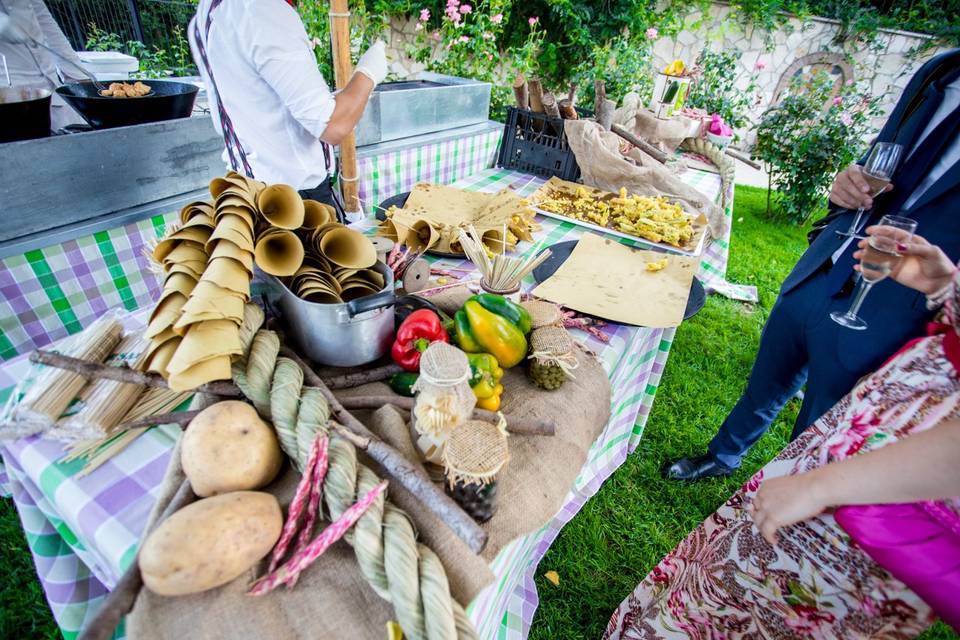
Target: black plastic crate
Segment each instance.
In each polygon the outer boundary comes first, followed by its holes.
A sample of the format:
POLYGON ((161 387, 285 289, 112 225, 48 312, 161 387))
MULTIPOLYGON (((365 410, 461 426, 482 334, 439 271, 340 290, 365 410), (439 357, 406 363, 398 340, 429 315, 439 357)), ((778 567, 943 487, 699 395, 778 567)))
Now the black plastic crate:
POLYGON ((541 113, 509 107, 503 134, 498 155, 497 166, 544 177, 556 176, 564 180, 575 181, 580 177, 580 169, 563 131, 564 123, 563 119, 553 119, 541 113))

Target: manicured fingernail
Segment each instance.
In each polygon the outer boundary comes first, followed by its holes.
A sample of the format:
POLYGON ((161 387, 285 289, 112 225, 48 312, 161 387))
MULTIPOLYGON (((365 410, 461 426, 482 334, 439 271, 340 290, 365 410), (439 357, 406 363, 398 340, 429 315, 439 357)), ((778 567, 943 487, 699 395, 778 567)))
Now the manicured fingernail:
POLYGON ((901 243, 897 243, 896 247, 898 251, 906 251, 909 247, 905 244, 901 243))

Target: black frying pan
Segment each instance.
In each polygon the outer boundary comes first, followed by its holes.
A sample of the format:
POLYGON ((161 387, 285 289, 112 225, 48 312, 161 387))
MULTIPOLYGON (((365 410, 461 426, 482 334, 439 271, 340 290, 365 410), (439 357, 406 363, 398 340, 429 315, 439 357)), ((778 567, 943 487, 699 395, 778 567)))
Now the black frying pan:
POLYGON ((199 90, 197 86, 187 83, 157 80, 141 80, 153 90, 147 96, 136 98, 118 98, 101 96, 96 86, 91 82, 68 83, 57 88, 56 93, 60 96, 86 119, 93 128, 98 129, 110 128, 189 117, 199 90))

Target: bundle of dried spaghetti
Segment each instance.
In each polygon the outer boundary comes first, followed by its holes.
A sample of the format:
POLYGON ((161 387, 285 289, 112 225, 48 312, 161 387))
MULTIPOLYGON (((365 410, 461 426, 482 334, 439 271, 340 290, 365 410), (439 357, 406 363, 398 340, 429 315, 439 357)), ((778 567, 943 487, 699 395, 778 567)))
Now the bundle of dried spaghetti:
POLYGON ((83 458, 86 464, 76 476, 83 477, 92 472, 123 451, 141 435, 153 427, 139 427, 131 429, 122 429, 123 425, 149 416, 169 413, 174 411, 193 396, 192 392, 174 392, 168 389, 152 387, 144 390, 134 404, 123 417, 118 425, 103 437, 93 440, 73 442, 66 446, 69 452, 63 459, 64 463, 83 458))
MULTIPOLYGON (((39 376, 25 394, 14 411, 11 428, 4 431, 3 437, 19 438, 38 432, 53 425, 87 384, 88 380, 80 374, 57 368, 48 367, 39 376)), ((64 354, 89 361, 102 362, 114 350, 121 338, 122 326, 114 315, 105 315, 82 332, 72 337, 64 354)))
MULTIPOLYGON (((95 381, 86 387, 81 394, 75 412, 59 421, 56 427, 48 433, 48 437, 66 441, 95 440, 111 435, 112 429, 119 424, 129 410, 138 400, 143 390, 140 385, 110 380, 103 379, 95 381)), ((149 342, 140 335, 132 334, 122 340, 117 348, 105 363, 111 366, 127 366, 133 369, 140 369, 145 359, 149 342)))

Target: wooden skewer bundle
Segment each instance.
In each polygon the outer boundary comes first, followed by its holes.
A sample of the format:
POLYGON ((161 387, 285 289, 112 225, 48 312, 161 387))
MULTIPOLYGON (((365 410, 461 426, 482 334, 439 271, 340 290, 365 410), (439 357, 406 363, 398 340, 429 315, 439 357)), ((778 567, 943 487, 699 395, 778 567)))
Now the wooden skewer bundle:
POLYGON ((470 226, 467 230, 461 230, 459 236, 461 244, 466 255, 481 273, 482 283, 486 288, 498 291, 510 291, 518 287, 523 278, 550 257, 551 253, 549 249, 539 254, 542 242, 532 251, 522 257, 509 256, 504 253, 495 253, 490 255, 474 227, 470 226))

